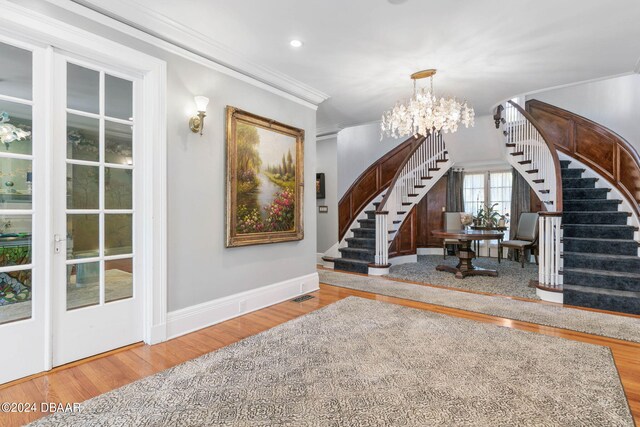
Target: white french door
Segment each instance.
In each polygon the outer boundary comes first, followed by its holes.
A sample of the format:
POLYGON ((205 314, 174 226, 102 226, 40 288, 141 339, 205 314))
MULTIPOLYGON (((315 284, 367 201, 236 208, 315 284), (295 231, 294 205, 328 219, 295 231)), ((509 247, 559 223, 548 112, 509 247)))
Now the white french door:
POLYGON ((137 203, 140 186, 137 169, 136 143, 139 131, 136 125, 138 91, 141 86, 137 78, 83 59, 56 52, 54 56, 53 135, 53 228, 52 339, 53 367, 143 340, 143 310, 141 286, 137 278, 141 266, 137 265, 137 244, 141 239, 137 232, 137 203))
POLYGON ((45 327, 48 321, 48 289, 46 285, 46 221, 45 146, 47 139, 44 105, 44 75, 35 71, 45 69, 47 52, 45 48, 2 37, 0 41, 0 119, 0 344, 0 361, 3 367, 0 371, 0 383, 10 381, 48 368, 47 350, 49 337, 45 327))
POLYGON ((3 6, 3 25, 0 29, 0 367, 0 384, 138 341, 157 344, 166 338, 166 115, 165 111, 166 65, 162 60, 9 3, 3 6))

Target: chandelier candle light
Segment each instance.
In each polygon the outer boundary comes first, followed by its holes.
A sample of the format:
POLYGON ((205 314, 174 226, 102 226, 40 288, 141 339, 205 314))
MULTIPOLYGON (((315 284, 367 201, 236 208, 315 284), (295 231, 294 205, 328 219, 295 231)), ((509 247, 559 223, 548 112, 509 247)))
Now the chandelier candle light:
POLYGON ((383 114, 381 124, 381 136, 397 138, 410 135, 421 135, 426 136, 433 132, 455 133, 460 123, 467 127, 474 125, 474 109, 468 106, 466 101, 460 102, 454 98, 436 98, 433 89, 433 76, 437 73, 434 68, 417 72, 411 75, 414 86, 413 96, 406 102, 397 102, 393 108, 383 114), (430 88, 417 89, 416 84, 418 79, 430 78, 430 88))

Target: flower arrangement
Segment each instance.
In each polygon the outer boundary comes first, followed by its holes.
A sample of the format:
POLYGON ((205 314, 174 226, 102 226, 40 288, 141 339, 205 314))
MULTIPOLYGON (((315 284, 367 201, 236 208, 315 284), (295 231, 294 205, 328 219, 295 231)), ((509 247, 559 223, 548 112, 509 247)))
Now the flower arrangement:
POLYGON ((463 212, 460 213, 461 222, 463 226, 468 226, 472 224, 473 222, 473 215, 469 213, 463 212))
POLYGON ((30 136, 31 132, 26 131, 15 126, 9 123, 10 119, 7 112, 3 111, 0 115, 0 140, 5 146, 7 150, 9 149, 11 142, 23 140, 30 136))

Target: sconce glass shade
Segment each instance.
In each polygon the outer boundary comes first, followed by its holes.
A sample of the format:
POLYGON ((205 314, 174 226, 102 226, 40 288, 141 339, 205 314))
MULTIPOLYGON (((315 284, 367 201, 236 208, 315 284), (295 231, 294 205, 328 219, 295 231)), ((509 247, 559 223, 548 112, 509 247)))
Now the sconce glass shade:
POLYGON ((207 106, 209 102, 209 98, 208 98, 204 96, 195 96, 194 99, 196 104, 197 110, 198 112, 202 111, 202 112, 206 111, 207 106))

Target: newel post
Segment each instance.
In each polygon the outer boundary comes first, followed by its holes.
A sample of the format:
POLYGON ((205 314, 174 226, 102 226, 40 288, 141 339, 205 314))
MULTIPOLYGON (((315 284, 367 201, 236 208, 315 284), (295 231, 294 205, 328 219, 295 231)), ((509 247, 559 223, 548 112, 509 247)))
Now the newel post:
POLYGON ((539 241, 538 245, 539 263, 539 271, 538 288, 558 292, 562 292, 562 279, 560 272, 562 268, 561 263, 561 253, 562 231, 561 224, 562 216, 562 212, 539 212, 539 241))

